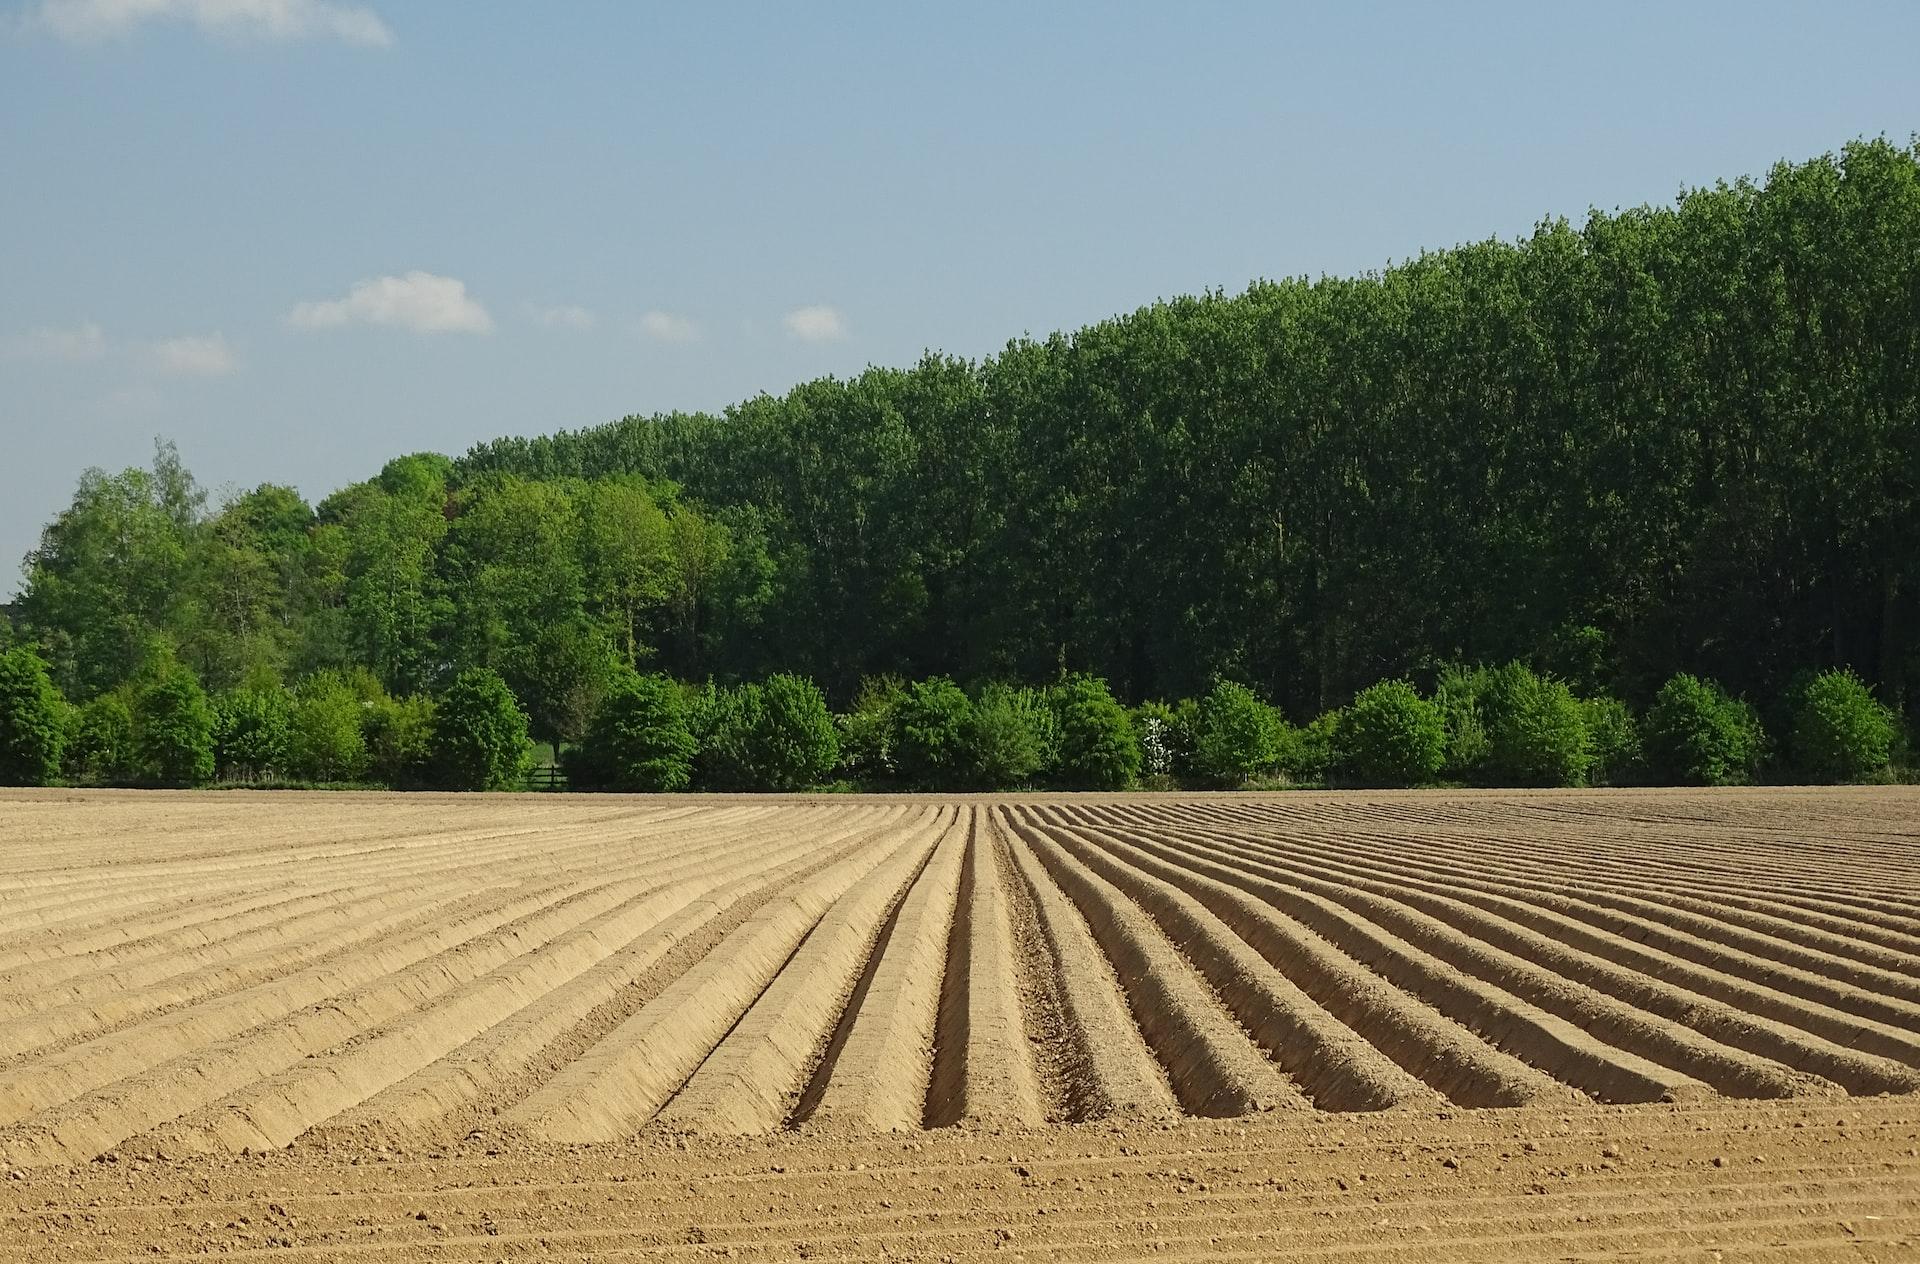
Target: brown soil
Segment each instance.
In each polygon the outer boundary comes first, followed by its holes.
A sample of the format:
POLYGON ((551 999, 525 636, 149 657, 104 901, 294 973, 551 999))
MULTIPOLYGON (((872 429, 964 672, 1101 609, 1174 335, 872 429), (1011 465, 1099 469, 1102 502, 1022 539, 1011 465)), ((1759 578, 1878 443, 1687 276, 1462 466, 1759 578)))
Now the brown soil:
POLYGON ((150 1259, 211 1253, 377 1261, 684 1258, 1115 1259, 1920 1259, 1920 790, 1819 790, 807 798, 0 793, 0 1260, 150 1259))

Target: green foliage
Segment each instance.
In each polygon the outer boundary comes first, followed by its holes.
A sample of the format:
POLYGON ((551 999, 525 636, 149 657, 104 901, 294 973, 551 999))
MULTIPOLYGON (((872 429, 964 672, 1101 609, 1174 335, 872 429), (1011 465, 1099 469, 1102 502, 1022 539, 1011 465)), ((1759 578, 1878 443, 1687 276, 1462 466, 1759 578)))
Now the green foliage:
POLYGON ((64 770, 71 779, 110 783, 136 779, 138 775, 138 757, 134 718, 130 700, 131 689, 122 689, 96 697, 78 708, 69 708, 67 715, 69 737, 65 749, 64 770))
POLYGON ((1143 754, 1128 711, 1115 700, 1105 680, 1080 673, 1067 679, 1051 691, 1051 703, 1058 721, 1060 746, 1056 778, 1070 788, 1115 790, 1127 787, 1139 772, 1143 754))
POLYGON ((695 784, 702 790, 741 791, 760 789, 755 736, 764 724, 765 699, 761 685, 749 683, 732 688, 719 688, 710 683, 689 702, 689 726, 698 746, 695 767, 695 784))
POLYGON ((836 717, 839 739, 840 769, 844 774, 868 782, 884 782, 897 776, 898 710, 906 695, 906 685, 897 675, 863 678, 848 711, 836 717))
POLYGON ((221 777, 257 779, 271 771, 285 771, 294 711, 293 702, 285 690, 277 686, 256 685, 223 692, 214 700, 216 773, 221 777))
POLYGON ((132 709, 140 778, 170 785, 198 785, 210 780, 214 771, 214 712, 192 670, 178 665, 163 669, 158 676, 137 691, 132 709))
POLYGON ((533 759, 526 715, 499 674, 489 668, 470 668, 460 673, 436 704, 431 745, 434 776, 436 783, 448 789, 501 790, 522 788, 533 759))
POLYGON ((1225 786, 1239 785, 1252 775, 1275 766, 1280 754, 1280 741, 1284 727, 1280 715, 1242 684, 1222 679, 1200 700, 1194 720, 1192 766, 1196 773, 1209 782, 1225 786))
POLYGON ((664 677, 626 672, 617 678, 594 714, 581 748, 570 754, 567 769, 570 784, 576 788, 637 792, 667 792, 687 789, 691 781, 697 744, 688 723, 685 699, 678 685, 664 677))
POLYGON ((394 699, 383 695, 361 709, 362 731, 366 754, 366 776, 373 781, 399 790, 426 785, 431 778, 436 704, 430 696, 417 694, 394 699))
POLYGON ((1674 675, 1661 687, 1645 717, 1642 742, 1656 781, 1713 786, 1746 784, 1754 778, 1764 753, 1764 734, 1752 707, 1727 695, 1718 684, 1683 673, 1674 675))
POLYGON ((1588 776, 1591 783, 1598 785, 1619 785, 1632 783, 1644 776, 1644 759, 1639 728, 1631 711, 1625 703, 1610 697, 1585 699, 1581 703, 1583 719, 1589 735, 1591 764, 1588 776))
POLYGON ((967 740, 973 706, 963 691, 949 679, 940 677, 911 684, 897 709, 899 742, 896 760, 900 772, 910 783, 927 788, 951 788, 964 785, 971 772, 967 740))
POLYGON ((1141 774, 1143 778, 1162 783, 1169 781, 1190 762, 1190 755, 1183 757, 1181 723, 1175 709, 1162 701, 1146 701, 1134 708, 1132 715, 1135 731, 1139 738, 1142 753, 1141 774))
POLYGON ((1837 782, 1860 781, 1882 776, 1888 771, 1898 732, 1896 717, 1874 697, 1868 686, 1849 670, 1834 669, 1814 677, 1795 692, 1792 704, 1791 755, 1796 771, 1819 780, 1837 782))
POLYGON ((1334 770, 1337 749, 1336 740, 1341 713, 1328 711, 1305 726, 1297 727, 1282 724, 1278 737, 1276 760, 1276 769, 1294 783, 1323 782, 1334 770))
POLYGON ((65 741, 65 705, 38 656, 22 646, 0 652, 0 785, 51 785, 60 775, 65 741))
POLYGON ((995 683, 982 688, 967 716, 964 739, 969 781, 981 789, 1007 789, 1025 786, 1050 765, 1058 750, 1057 720, 1047 698, 1035 691, 995 683))
POLYGON ((1540 676, 1519 662, 1489 671, 1479 702, 1487 734, 1487 753, 1482 775, 1491 784, 1529 786, 1578 786, 1585 782, 1592 759, 1591 743, 1582 706, 1563 682, 1540 676))
POLYGON ((540 627, 530 642, 509 647, 504 656, 510 665, 506 676, 528 713, 530 731, 537 739, 558 745, 580 741, 613 680, 619 661, 607 636, 582 617, 540 627))
POLYGON ((314 782, 349 782, 364 777, 369 763, 364 731, 369 703, 345 676, 325 671, 306 678, 295 690, 286 743, 285 772, 296 779, 314 782))
POLYGON ((1439 774, 1445 758, 1446 738, 1445 722, 1439 708, 1403 680, 1382 681, 1360 692, 1341 714, 1335 736, 1338 768, 1346 777, 1363 785, 1410 786, 1430 782, 1439 774))
POLYGON ((1487 668, 1456 665, 1444 667, 1439 675, 1433 701, 1442 713, 1446 734, 1446 744, 1442 772, 1448 779, 1466 781, 1480 776, 1492 752, 1492 744, 1483 715, 1482 700, 1489 683, 1487 668))
POLYGON ((822 693, 812 680, 788 674, 776 674, 768 678, 761 690, 761 703, 751 735, 752 778, 756 788, 779 791, 801 790, 824 780, 838 760, 838 734, 822 693))

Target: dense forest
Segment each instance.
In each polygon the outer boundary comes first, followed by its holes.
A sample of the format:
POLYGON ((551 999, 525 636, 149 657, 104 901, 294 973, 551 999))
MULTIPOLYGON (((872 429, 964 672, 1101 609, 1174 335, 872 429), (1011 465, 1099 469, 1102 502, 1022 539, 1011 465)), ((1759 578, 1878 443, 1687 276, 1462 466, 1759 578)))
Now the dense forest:
POLYGON ((1127 703, 1193 697, 1234 680, 1301 720, 1342 705, 1373 682, 1403 677, 1429 690, 1450 664, 1523 662, 1587 695, 1613 694, 1640 708, 1678 670, 1758 701, 1779 696, 1797 671, 1847 666, 1910 717, 1920 693, 1920 148, 1877 140, 1651 206, 1542 222, 1529 237, 1442 249, 1361 277, 1283 280, 1158 303, 1070 334, 1014 342, 980 363, 929 353, 916 366, 817 380, 711 414, 667 414, 476 446, 462 458, 410 455, 311 507, 290 489, 266 485, 213 506, 165 445, 151 469, 89 473, 26 562, 26 584, 0 639, 34 647, 61 693, 77 703, 124 687, 161 660, 186 665, 210 691, 359 669, 394 696, 439 691, 469 667, 496 670, 549 740, 576 740, 589 722, 606 662, 721 685, 786 672, 813 679, 839 707, 871 676, 1046 683, 1085 672, 1127 703))

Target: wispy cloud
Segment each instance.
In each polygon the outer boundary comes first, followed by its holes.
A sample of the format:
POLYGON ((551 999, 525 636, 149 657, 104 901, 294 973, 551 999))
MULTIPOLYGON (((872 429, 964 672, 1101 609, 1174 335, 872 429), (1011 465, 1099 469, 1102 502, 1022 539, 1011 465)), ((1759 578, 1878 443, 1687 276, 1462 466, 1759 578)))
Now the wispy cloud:
POLYGON ((368 7, 325 0, 42 0, 28 13, 24 24, 73 43, 92 43, 122 37, 149 23, 168 22, 189 24, 206 34, 281 42, 308 39, 330 39, 368 47, 388 47, 394 36, 383 20, 368 7))
POLYGON ((683 343, 696 340, 699 336, 698 326, 689 318, 660 310, 649 310, 638 319, 637 328, 643 336, 657 341, 673 343, 683 343))
POLYGON ((161 340, 148 344, 146 354, 151 365, 159 372, 175 376, 218 377, 231 375, 239 369, 238 356, 220 332, 205 336, 186 336, 161 340))
POLYGON ((824 305, 809 305, 792 310, 783 317, 783 324, 790 335, 803 341, 820 342, 837 340, 845 337, 847 332, 845 320, 836 308, 824 305))
POLYGON ((92 322, 84 322, 73 328, 41 327, 23 334, 0 336, 0 357, 18 360, 81 362, 100 359, 107 353, 108 345, 101 326, 92 322))
POLYGON ((551 328, 561 328, 585 331, 595 327, 597 319, 593 312, 583 307, 572 305, 534 306, 529 308, 529 313, 537 324, 551 328))
POLYGON ((468 294, 463 281, 416 270, 400 276, 389 275, 356 282, 343 298, 300 303, 289 312, 287 319, 295 327, 307 329, 333 328, 355 323, 403 327, 419 332, 489 333, 494 323, 485 308, 468 294))

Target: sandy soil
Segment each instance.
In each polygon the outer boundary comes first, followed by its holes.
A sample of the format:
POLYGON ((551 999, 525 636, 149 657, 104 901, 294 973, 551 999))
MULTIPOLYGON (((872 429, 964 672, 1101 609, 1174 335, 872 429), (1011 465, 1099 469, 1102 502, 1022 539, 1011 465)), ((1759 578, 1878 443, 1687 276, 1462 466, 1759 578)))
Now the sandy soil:
POLYGON ((3 793, 0 816, 0 1259, 67 1260, 261 1251, 307 1259, 994 1258, 1920 1258, 1920 791, 1771 789, 1767 791, 813 798, 3 793))

